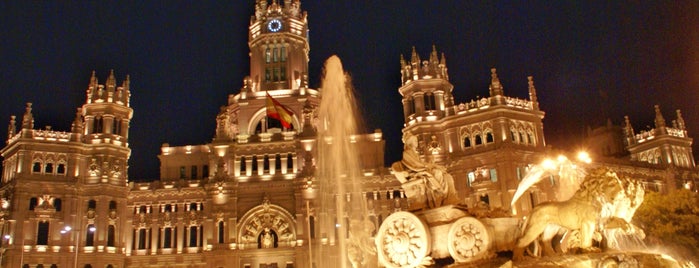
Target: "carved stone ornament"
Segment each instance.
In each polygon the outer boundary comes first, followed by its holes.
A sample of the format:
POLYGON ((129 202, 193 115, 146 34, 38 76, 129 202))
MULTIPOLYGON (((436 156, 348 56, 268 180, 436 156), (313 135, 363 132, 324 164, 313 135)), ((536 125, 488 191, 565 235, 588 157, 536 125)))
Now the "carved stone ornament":
POLYGON ((279 246, 290 245, 292 241, 295 241, 295 234, 293 218, 284 208, 270 203, 268 198, 265 197, 262 204, 252 209, 245 214, 241 220, 241 228, 239 231, 240 236, 239 241, 249 247, 257 247, 258 236, 273 232, 277 235, 279 246))
POLYGON ((380 264, 388 268, 411 267, 421 267, 430 265, 432 261, 427 255, 431 252, 430 242, 431 240, 429 230, 426 224, 419 218, 413 214, 408 212, 401 211, 392 214, 386 218, 380 227, 375 239, 380 264))
POLYGON ((491 240, 490 236, 486 228, 481 222, 474 218, 468 217, 460 219, 453 223, 449 230, 447 238, 448 248, 450 254, 456 262, 470 262, 481 259, 487 256, 491 240))

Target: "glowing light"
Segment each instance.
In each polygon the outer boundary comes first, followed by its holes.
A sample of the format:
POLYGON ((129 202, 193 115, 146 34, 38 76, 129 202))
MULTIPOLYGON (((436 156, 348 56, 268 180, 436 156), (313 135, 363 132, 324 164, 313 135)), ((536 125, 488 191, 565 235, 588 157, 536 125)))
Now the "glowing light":
POLYGON ((556 164, 553 160, 546 158, 541 164, 541 165, 544 169, 551 170, 552 170, 556 168, 556 164))
POLYGON ((585 152, 586 151, 582 151, 578 153, 577 158, 580 161, 588 164, 592 162, 591 158, 590 157, 589 153, 585 152))

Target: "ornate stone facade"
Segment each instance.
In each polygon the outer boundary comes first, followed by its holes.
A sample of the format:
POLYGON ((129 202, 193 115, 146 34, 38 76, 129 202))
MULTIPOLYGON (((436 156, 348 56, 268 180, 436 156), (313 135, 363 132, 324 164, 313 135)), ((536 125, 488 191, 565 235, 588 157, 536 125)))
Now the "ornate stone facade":
MULTIPOLYGON (((178 146, 162 144, 160 156, 160 179, 152 182, 129 182, 126 174, 130 152, 128 131, 131 117, 129 76, 118 87, 113 71, 102 85, 94 73, 90 79, 85 102, 78 110, 69 132, 34 128, 33 106, 28 104, 22 118, 11 116, 6 145, 1 151, 4 166, 0 191, 0 262, 3 267, 68 267, 76 264, 80 267, 311 267, 310 262, 318 256, 337 259, 332 250, 341 234, 337 230, 343 219, 332 219, 321 224, 320 218, 330 219, 334 211, 323 211, 315 192, 317 110, 321 96, 319 90, 308 88, 308 30, 307 15, 298 0, 272 1, 258 0, 249 27, 250 75, 244 79, 239 93, 229 95, 215 120, 215 135, 210 143, 178 146), (267 93, 294 113, 290 129, 266 116, 265 104, 267 93)), ((459 103, 454 100, 445 57, 433 49, 428 60, 422 60, 414 49, 410 60, 401 59, 401 85, 399 89, 404 109, 404 132, 417 137, 416 151, 421 162, 437 164, 451 173, 459 202, 476 209, 511 211, 510 202, 519 181, 531 166, 554 154, 546 146, 543 129, 544 112, 540 110, 532 77, 527 80, 529 100, 507 97, 495 69, 491 70, 490 96, 459 103)), ((627 122, 617 158, 599 156, 594 164, 610 167, 618 173, 644 178, 645 189, 667 191, 679 187, 694 188, 698 177, 691 151, 691 140, 679 112, 672 128, 665 126, 664 120, 656 119, 656 130, 636 134, 627 122)), ((385 145, 381 131, 351 137, 361 156, 363 196, 366 200, 372 235, 389 235, 384 220, 407 222, 396 212, 408 210, 410 205, 399 182, 383 161, 385 145)), ((453 231, 449 246, 441 249, 442 254, 468 259, 482 253, 482 245, 468 237, 481 232, 483 227, 463 221, 453 231)), ((537 203, 555 199, 556 177, 533 186, 518 205, 519 217, 537 203)), ((401 254, 426 250, 396 243, 401 254)), ((350 205, 354 200, 349 196, 335 198, 350 205)), ((400 225, 390 235, 401 236, 400 225)), ((329 261, 323 268, 338 264, 329 261)))

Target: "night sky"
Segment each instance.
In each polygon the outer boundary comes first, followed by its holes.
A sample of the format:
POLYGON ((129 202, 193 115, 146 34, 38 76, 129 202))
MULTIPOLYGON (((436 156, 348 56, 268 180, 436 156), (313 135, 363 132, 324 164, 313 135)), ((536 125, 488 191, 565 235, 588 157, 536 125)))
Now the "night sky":
MULTIPOLYGON (((310 34, 310 85, 318 87, 323 61, 336 53, 352 77, 367 130, 382 129, 387 143, 386 164, 399 159, 401 150, 400 131, 403 123, 401 99, 397 89, 400 85, 399 55, 409 56, 413 45, 424 59, 434 45, 445 54, 457 104, 488 95, 491 67, 496 67, 507 96, 528 98, 526 77, 533 74, 541 107, 546 113, 544 124, 547 144, 560 148, 574 148, 579 145, 587 126, 600 126, 609 118, 619 125, 628 114, 636 131, 653 126, 653 104, 659 104, 667 121, 675 119, 675 109, 681 109, 692 137, 699 138, 699 112, 696 108, 699 94, 699 1, 440 1, 402 0, 364 1, 350 0, 302 1, 302 9, 308 11, 310 34)), ((249 73, 247 29, 254 7, 254 1, 43 1, 0 1, 0 131, 5 139, 10 115, 16 114, 20 123, 26 102, 33 102, 36 129, 50 124, 54 129, 69 131, 76 110, 84 101, 91 71, 96 70, 101 85, 113 68, 119 84, 128 73, 131 77, 131 104, 135 112, 130 131, 131 156, 129 175, 130 180, 151 180, 159 177, 157 156, 163 143, 174 145, 203 144, 211 141, 215 130, 215 116, 230 94, 239 92, 243 77, 249 73)))

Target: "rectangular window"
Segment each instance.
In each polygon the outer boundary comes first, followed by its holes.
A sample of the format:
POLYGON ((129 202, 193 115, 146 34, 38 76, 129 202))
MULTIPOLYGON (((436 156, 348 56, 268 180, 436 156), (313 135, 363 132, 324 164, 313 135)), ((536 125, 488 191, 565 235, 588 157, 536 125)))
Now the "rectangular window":
POLYGON ((109 225, 108 227, 107 242, 107 246, 110 247, 114 247, 115 245, 115 226, 113 225, 109 225))
POLYGON ((279 49, 275 48, 273 50, 273 62, 278 62, 279 56, 278 58, 279 53, 278 55, 278 50, 279 49))
POLYGON ((471 184, 474 180, 475 182, 475 173, 473 172, 469 172, 467 176, 468 176, 468 185, 471 186, 471 184))
POLYGON ((269 68, 266 68, 265 71, 265 81, 271 81, 271 72, 269 68))
POLYGON ((180 179, 184 179, 187 178, 186 173, 186 168, 185 166, 181 166, 180 169, 180 179))
POLYGON ((196 247, 197 245, 197 227, 195 226, 191 226, 189 232, 189 247, 196 247))
POLYGON ((274 73, 273 77, 274 81, 279 81, 279 68, 275 68, 273 69, 274 73))
POLYGON ((218 226, 218 243, 220 244, 224 243, 224 225, 223 221, 219 221, 218 226))
POLYGON ((269 48, 267 48, 265 52, 265 61, 266 63, 270 63, 271 61, 271 52, 269 48))
POLYGON ((203 165, 202 168, 202 177, 204 178, 208 178, 209 176, 209 172, 208 165, 203 165))
POLYGON ((139 229, 138 232, 139 237, 138 238, 138 249, 146 249, 146 230, 144 229, 139 229))
POLYGON ((171 248, 172 246, 172 228, 168 228, 170 227, 164 229, 163 246, 163 248, 171 248))
POLYGON ((287 55, 286 50, 284 46, 282 46, 281 49, 281 61, 284 62, 286 61, 287 55))
POLYGON ((49 222, 47 221, 43 221, 45 222, 40 222, 38 223, 36 244, 39 245, 48 245, 49 231, 49 222))
POLYGON ((495 169, 490 169, 490 178, 492 182, 497 182, 498 177, 497 176, 497 170, 495 169))
POLYGON ((286 71, 285 67, 281 67, 280 76, 280 81, 282 81, 286 80, 286 74, 285 76, 286 71))
POLYGON ((197 166, 191 166, 191 179, 197 179, 197 166))

